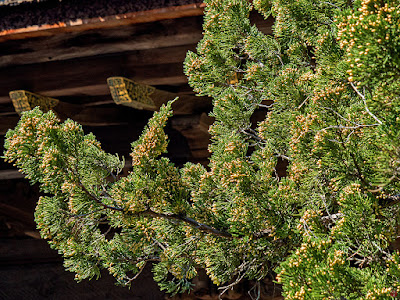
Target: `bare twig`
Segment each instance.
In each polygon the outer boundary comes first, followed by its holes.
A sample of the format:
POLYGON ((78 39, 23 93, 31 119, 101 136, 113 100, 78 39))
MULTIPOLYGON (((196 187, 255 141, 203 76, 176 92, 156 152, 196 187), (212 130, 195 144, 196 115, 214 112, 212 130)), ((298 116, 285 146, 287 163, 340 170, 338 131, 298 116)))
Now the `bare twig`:
POLYGON ((257 281, 254 285, 248 292, 248 293, 252 300, 259 300, 261 295, 260 281, 257 281), (254 293, 256 297, 253 297, 251 294, 254 289, 254 293))
POLYGON ((320 2, 323 4, 327 4, 332 6, 339 10, 341 10, 341 8, 334 4, 330 2, 322 1, 320 2))
POLYGON ((274 156, 278 158, 281 158, 288 161, 291 161, 291 158, 285 155, 281 154, 275 154, 274 156))
POLYGON ((327 216, 321 217, 321 222, 327 227, 332 223, 336 223, 338 219, 342 218, 344 215, 341 213, 338 213, 334 214, 330 214, 327 216))
POLYGON ((298 110, 299 109, 306 103, 309 98, 309 97, 310 96, 306 97, 302 103, 298 106, 298 110))
POLYGON ((381 125, 383 124, 382 121, 381 121, 373 114, 372 113, 369 109, 367 105, 365 97, 356 87, 351 81, 350 84, 355 92, 361 97, 364 103, 365 108, 369 115, 381 125))
POLYGON ((244 262, 236 268, 235 273, 235 274, 239 274, 238 275, 235 281, 228 285, 217 288, 222 291, 219 296, 219 299, 223 299, 220 297, 225 293, 230 289, 231 289, 241 281, 246 275, 249 268, 255 261, 255 259, 251 262, 244 262))
POLYGON ((164 246, 161 242, 156 239, 157 238, 152 237, 152 239, 155 243, 156 244, 164 251, 165 251, 168 249, 166 248, 170 246, 166 245, 168 246, 164 246))
POLYGON ((142 267, 141 267, 139 271, 135 276, 131 278, 127 277, 128 280, 127 284, 129 284, 133 281, 138 278, 145 268, 147 264, 147 261, 145 261, 145 262, 142 267))
POLYGON ((348 119, 344 117, 333 109, 328 107, 320 107, 327 110, 328 110, 332 112, 340 118, 346 121, 347 122, 352 123, 356 125, 357 125, 359 124, 355 122, 348 119))
POLYGON ((274 103, 273 103, 269 105, 259 104, 254 104, 257 105, 258 107, 267 108, 268 109, 273 107, 274 103))
POLYGON ((255 130, 254 130, 250 128, 246 128, 244 129, 240 129, 240 132, 259 142, 265 143, 265 140, 260 137, 255 130))
POLYGON ((246 89, 251 91, 264 92, 264 90, 263 89, 259 89, 245 86, 234 84, 227 84, 227 86, 234 88, 239 88, 246 89))
POLYGON ((280 55, 277 51, 272 51, 273 54, 278 57, 279 60, 282 66, 284 66, 284 64, 280 55))
MULTIPOLYGON (((387 183, 381 186, 376 189, 372 190, 372 189, 367 190, 372 193, 376 193, 382 191, 386 185, 387 186, 390 183, 395 179, 399 179, 398 178, 396 173, 395 175, 391 176, 387 182, 387 183)), ((400 193, 399 195, 391 196, 390 196, 386 199, 389 199, 391 197, 395 197, 400 196, 400 193)))
POLYGON ((361 128, 368 127, 378 126, 380 124, 357 124, 353 126, 334 125, 329 126, 322 129, 317 132, 319 132, 330 129, 357 129, 361 128))
POLYGON ((104 208, 117 211, 123 211, 124 209, 120 207, 118 207, 110 206, 104 203, 87 189, 83 184, 79 182, 78 184, 87 195, 93 200, 97 203, 104 207, 104 208))

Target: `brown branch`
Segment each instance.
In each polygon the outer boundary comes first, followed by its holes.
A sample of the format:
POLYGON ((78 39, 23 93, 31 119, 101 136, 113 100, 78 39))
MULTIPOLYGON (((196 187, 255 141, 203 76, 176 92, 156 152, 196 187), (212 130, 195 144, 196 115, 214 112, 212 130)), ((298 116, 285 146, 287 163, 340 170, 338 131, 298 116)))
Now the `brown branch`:
POLYGON ((131 284, 131 282, 137 279, 143 271, 145 268, 147 264, 147 261, 145 261, 145 262, 136 275, 131 278, 127 277, 128 282, 127 283, 127 284, 131 284))
MULTIPOLYGON (((208 225, 200 223, 192 218, 183 215, 173 214, 167 214, 157 213, 149 209, 148 210, 141 212, 134 213, 134 215, 141 216, 148 216, 161 218, 169 220, 182 221, 199 230, 205 232, 218 236, 228 238, 232 238, 232 235, 230 233, 216 229, 208 225)), ((93 194, 80 182, 78 184, 87 195, 90 198, 102 206, 107 209, 118 211, 124 211, 124 208, 118 207, 110 206, 104 203, 97 197, 93 194)), ((72 171, 75 175, 77 173, 72 171)))
MULTIPOLYGON (((156 218, 160 218, 168 220, 179 221, 183 222, 200 231, 208 233, 217 236, 231 239, 235 237, 228 232, 219 230, 213 227, 206 224, 201 223, 192 218, 188 217, 184 215, 176 214, 167 214, 159 213, 155 212, 150 209, 145 210, 147 211, 137 212, 133 214, 136 216, 148 216, 156 218)), ((86 192, 88 196, 104 207, 104 208, 119 211, 123 211, 123 208, 110 206, 103 203, 95 196, 88 191, 83 185, 81 185, 82 189, 86 192)), ((258 239, 270 236, 271 230, 264 230, 264 231, 253 233, 252 235, 254 239, 258 239)), ((245 236, 243 235, 238 238, 245 236)))
POLYGON ((246 128, 244 129, 240 129, 239 131, 244 134, 254 139, 258 142, 265 143, 266 141, 259 136, 256 131, 250 128, 246 128))
POLYGON ((158 218, 162 218, 168 220, 181 221, 201 231, 209 233, 214 235, 217 236, 228 238, 233 238, 233 237, 230 233, 223 231, 217 229, 205 224, 199 222, 191 218, 184 215, 174 214, 168 214, 158 213, 149 209, 147 210, 142 212, 138 212, 134 215, 141 216, 149 216, 158 218))
MULTIPOLYGON (((213 227, 206 224, 201 223, 192 218, 188 217, 184 215, 176 214, 167 214, 159 213, 155 212, 148 208, 147 210, 140 212, 133 213, 133 215, 138 216, 148 216, 150 217, 166 219, 166 220, 179 221, 183 222, 200 231, 208 233, 213 235, 230 239, 235 238, 228 232, 219 230, 213 227)), ((119 207, 115 207, 107 205, 100 201, 96 196, 91 193, 81 184, 80 185, 87 195, 97 203, 101 205, 106 209, 109 209, 119 211, 124 211, 124 209, 119 207)), ((253 233, 252 236, 255 239, 259 239, 270 236, 271 230, 262 230, 264 231, 253 233)), ((237 237, 240 238, 246 235, 242 235, 237 237)))
POLYGON ((97 203, 104 207, 105 209, 109 209, 117 211, 123 211, 124 209, 120 207, 116 207, 110 206, 104 203, 89 191, 87 189, 82 183, 79 183, 78 186, 80 186, 85 193, 93 200, 97 203))
MULTIPOLYGON (((228 232, 219 230, 213 227, 199 222, 194 219, 184 215, 178 214, 167 214, 159 213, 155 212, 148 208, 147 210, 140 212, 133 213, 133 215, 140 216, 147 216, 164 219, 168 220, 179 221, 183 222, 200 231, 208 233, 217 236, 231 239, 235 237, 228 232)), ((104 203, 93 194, 81 183, 78 184, 87 195, 93 200, 104 208, 117 211, 124 211, 124 208, 110 206, 104 203)), ((264 231, 252 234, 253 238, 258 239, 266 237, 270 234, 270 230, 264 230, 264 231)), ((244 235, 239 237, 243 237, 244 235)))
MULTIPOLYGON (((140 212, 133 213, 133 215, 138 216, 148 216, 150 217, 166 219, 166 220, 179 221, 183 222, 200 231, 208 233, 213 235, 230 239, 235 238, 231 233, 225 231, 219 230, 213 227, 206 224, 201 223, 192 218, 188 217, 184 215, 176 214, 167 214, 159 213, 155 212, 148 208, 147 210, 140 212)), ((104 208, 117 211, 124 211, 124 209, 120 207, 116 207, 110 206, 104 203, 93 194, 81 183, 78 184, 87 195, 93 200, 104 208)), ((270 236, 271 230, 262 230, 264 231, 253 233, 252 236, 255 239, 259 239, 270 236)), ((237 237, 240 238, 246 235, 242 235, 237 237)))
MULTIPOLYGON (((227 238, 231 238, 233 237, 230 233, 216 229, 208 225, 199 222, 191 218, 184 215, 172 214, 164 214, 155 212, 149 209, 146 210, 146 211, 134 213, 134 215, 139 216, 148 216, 166 219, 166 220, 170 220, 181 221, 188 224, 193 227, 201 231, 209 233, 218 236, 227 238)), ((118 211, 124 211, 124 209, 120 207, 116 207, 110 206, 104 203, 93 194, 89 191, 87 189, 81 182, 79 185, 86 194, 94 201, 102 206, 107 209, 118 211)))
POLYGON ((79 177, 79 173, 78 171, 73 169, 69 166, 67 164, 66 168, 68 172, 69 171, 76 177, 74 181, 74 183, 78 186, 82 188, 86 195, 100 205, 104 207, 102 208, 118 211, 123 211, 123 208, 110 206, 104 203, 92 193, 87 189, 81 181, 79 177))
POLYGON ((154 255, 149 255, 147 256, 139 257, 136 259, 132 259, 128 257, 121 258, 117 258, 117 261, 122 262, 127 261, 131 263, 132 265, 136 265, 136 264, 144 261, 145 262, 160 262, 161 260, 162 259, 158 256, 154 255))

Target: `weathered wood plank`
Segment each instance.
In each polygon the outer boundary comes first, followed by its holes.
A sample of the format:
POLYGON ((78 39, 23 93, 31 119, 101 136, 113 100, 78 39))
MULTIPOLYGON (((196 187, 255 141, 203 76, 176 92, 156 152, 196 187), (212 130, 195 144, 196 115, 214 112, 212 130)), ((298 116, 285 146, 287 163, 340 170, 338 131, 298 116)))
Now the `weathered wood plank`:
MULTIPOLYGON (((35 63, 70 59, 91 56, 125 52, 127 51, 153 49, 165 47, 179 46, 197 43, 202 37, 202 17, 187 18, 130 26, 125 26, 114 29, 98 30, 90 30, 82 32, 70 34, 61 33, 52 37, 28 39, 22 42, 16 41, 6 41, 0 44, 0 54, 2 58, 0 62, 0 67, 12 65, 30 64, 35 63)), ((271 18, 264 20, 262 16, 253 12, 251 20, 261 31, 267 34, 272 34, 273 19, 271 18)), ((152 57, 150 53, 145 57, 152 57)))
MULTIPOLYGON (((49 97, 23 90, 10 91, 10 95, 15 111, 19 114, 32 109, 37 106, 44 112, 52 110, 62 119, 70 118, 83 125, 94 126, 126 125, 128 123, 121 114, 123 109, 120 107, 106 107, 86 106, 78 104, 67 103, 54 98, 49 97)), ((135 108, 134 109, 155 111, 170 100, 176 99, 177 95, 170 92, 159 90, 149 85, 140 84, 123 77, 112 77, 107 80, 115 103, 135 108)), ((204 97, 199 97, 188 95, 183 95, 177 100, 173 104, 174 115, 190 114, 200 111, 206 111, 211 109, 211 99, 204 97)))
MULTIPOLYGON (((138 66, 182 62, 184 59, 188 50, 194 51, 197 44, 193 43, 189 44, 148 49, 133 50, 127 51, 121 53, 104 55, 89 57, 88 60, 94 62, 103 63, 107 60, 124 62, 138 66)), ((51 53, 47 53, 44 57, 25 57, 21 54, 19 58, 17 54, 11 55, 2 55, 0 62, 0 69, 10 65, 14 66, 42 62, 49 62, 54 61, 51 56, 51 53)), ((84 63, 84 59, 79 60, 84 63)), ((2 50, 0 46, 0 55, 2 50)))
POLYGON ((61 261, 62 257, 56 251, 51 249, 45 240, 4 240, 0 239, 0 265, 8 265, 30 263, 52 262, 57 261, 61 261))
POLYGON ((185 19, 170 20, 142 25, 137 27, 133 26, 123 27, 116 29, 101 31, 87 31, 77 34, 62 34, 46 39, 42 38, 27 40, 18 43, 14 41, 5 42, 0 44, 0 53, 2 56, 0 67, 11 65, 29 64, 43 62, 72 59, 75 58, 124 52, 129 51, 195 44, 202 38, 202 18, 183 18, 185 19))
MULTIPOLYGON (((9 170, 0 170, 0 180, 2 180, 17 179, 24 178, 24 174, 23 174, 17 170, 11 169, 9 170)), ((1 205, 0 203, 0 207, 1 209, 1 205)))
POLYGON ((54 250, 50 253, 44 251, 51 251, 45 241, 37 241, 43 243, 43 246, 38 246, 28 240, 17 240, 15 245, 10 244, 13 248, 8 247, 7 240, 0 244, 5 250, 10 252, 14 249, 19 248, 25 250, 25 253, 20 253, 18 257, 5 259, 0 269, 0 298, 3 300, 14 300, 18 299, 31 300, 49 299, 66 300, 112 299, 129 299, 133 300, 146 299, 152 300, 161 299, 166 299, 166 295, 162 292, 152 278, 152 265, 149 264, 133 284, 131 289, 121 287, 115 285, 115 279, 105 270, 102 271, 99 280, 85 280, 78 284, 74 279, 74 273, 66 271, 62 264, 61 256, 54 250), (45 250, 45 246, 50 250, 45 250))
MULTIPOLYGON (((27 211, 23 208, 17 207, 16 206, 4 203, 0 203, 0 224, 2 223, 6 226, 7 230, 0 230, 0 237, 16 237, 14 236, 24 237, 28 236, 37 239, 41 238, 39 233, 36 229, 36 225, 34 219, 32 211, 27 211)), ((12 169, 8 171, 13 171, 12 169)))
POLYGON ((134 39, 125 42, 115 43, 111 45, 103 44, 98 44, 95 46, 81 47, 75 46, 67 48, 60 48, 51 50, 47 49, 23 54, 7 55, 2 57, 2 62, 0 66, 18 65, 23 64, 64 60, 75 58, 84 57, 114 53, 136 50, 141 50, 184 45, 196 43, 202 38, 201 33, 185 33, 169 37, 171 36, 164 36, 159 38, 151 39, 144 41, 138 41, 134 39))
POLYGON ((68 22, 60 22, 56 24, 49 24, 38 26, 32 26, 25 28, 7 30, 0 32, 0 42, 8 40, 23 39, 42 36, 50 36, 67 32, 80 32, 95 29, 113 28, 132 24, 136 24, 152 22, 169 19, 173 19, 191 16, 198 16, 203 14, 203 10, 205 5, 201 3, 192 4, 162 8, 158 9, 121 14, 96 18, 72 20, 68 22))
MULTIPOLYGON (((1 203, 0 204, 0 215, 10 217, 19 221, 25 224, 28 228, 32 230, 36 228, 36 224, 34 221, 33 215, 16 207, 7 204, 1 203)), ((8 171, 12 171, 14 170, 10 170, 8 171)), ((2 170, 1 173, 3 172, 2 170)))
POLYGON ((83 108, 80 113, 67 116, 82 125, 89 126, 106 126, 127 125, 128 121, 122 116, 120 109, 116 108, 93 107, 83 108))

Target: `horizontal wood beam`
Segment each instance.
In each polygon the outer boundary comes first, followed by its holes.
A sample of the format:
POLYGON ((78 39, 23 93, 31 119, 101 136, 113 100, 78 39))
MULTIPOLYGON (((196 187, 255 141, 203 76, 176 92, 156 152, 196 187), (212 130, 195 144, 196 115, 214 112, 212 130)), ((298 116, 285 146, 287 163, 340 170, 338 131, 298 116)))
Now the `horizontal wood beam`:
MULTIPOLYGON (((87 58, 87 60, 81 58, 80 62, 90 61, 100 63, 105 63, 108 61, 113 61, 119 63, 125 63, 132 64, 139 66, 158 64, 182 62, 184 59, 188 50, 195 51, 196 45, 196 41, 193 43, 189 43, 181 45, 175 45, 164 47, 145 49, 129 49, 129 51, 121 52, 114 54, 113 53, 106 55, 97 55, 87 58)), ((51 62, 55 61, 49 52, 47 55, 34 57, 34 53, 27 55, 5 55, 1 56, 0 65, 0 69, 9 66, 29 65, 35 63, 51 62)), ((73 58, 82 54, 81 52, 69 55, 73 58)))
MULTIPOLYGON (((66 37, 61 35, 52 37, 48 40, 28 40, 23 43, 3 43, 0 52, 0 56, 4 51, 9 52, 2 56, 0 72, 0 104, 9 102, 8 91, 22 89, 33 91, 49 97, 76 96, 101 96, 108 94, 108 88, 106 84, 106 78, 113 76, 123 76, 150 85, 184 85, 188 82, 183 72, 182 61, 184 60, 187 50, 195 50, 195 44, 201 37, 201 19, 193 18, 175 20, 168 20, 161 24, 161 29, 149 27, 145 27, 116 30, 105 32, 86 32, 81 36, 66 37), (52 50, 50 48, 57 52, 73 53, 72 56, 90 55, 86 57, 63 60, 67 57, 59 56, 61 60, 53 61, 52 50), (130 46, 119 48, 118 43, 124 45, 126 41, 139 44, 138 49, 149 47, 157 47, 152 49, 132 50, 130 46), (158 48, 157 40, 169 39, 176 42, 169 47, 158 48), (112 51, 114 53, 96 55, 104 52, 112 51), (33 63, 36 61, 49 61, 40 63, 33 63), (117 44, 113 43, 117 38, 117 44), (122 51, 115 54, 114 51, 122 51), (187 36, 191 36, 188 41, 187 36)), ((262 25, 266 31, 271 30, 272 19, 264 20, 256 14, 253 21, 262 25)))
POLYGON ((0 170, 0 180, 18 179, 23 178, 24 178, 24 174, 15 169, 12 169, 8 170, 0 170))
MULTIPOLYGON (((55 36, 44 38, 29 39, 21 43, 18 41, 9 41, 3 42, 0 51, 1 58, 0 62, 0 68, 12 65, 20 65, 71 59, 92 56, 119 53, 124 56, 124 52, 155 49, 168 47, 189 45, 196 44, 202 37, 202 17, 193 17, 132 26, 125 26, 99 31, 93 30, 72 34, 59 34, 55 36)), ((253 12, 251 20, 260 30, 266 34, 272 34, 273 18, 265 19, 259 14, 253 12)), ((160 49, 159 53, 147 53, 136 58, 153 59, 167 58, 160 49), (161 57, 157 56, 161 53, 161 57)), ((169 53, 174 57, 174 51, 169 53)))
POLYGON ((49 24, 37 26, 32 26, 25 28, 6 30, 0 32, 0 42, 8 40, 24 39, 28 38, 55 35, 60 33, 73 32, 80 32, 95 29, 113 28, 133 24, 145 23, 168 19, 173 19, 185 17, 202 15, 205 5, 201 3, 192 4, 162 8, 158 9, 121 14, 95 18, 72 20, 68 22, 60 22, 56 24, 49 24))
POLYGON ((23 43, 16 41, 10 41, 1 43, 0 54, 2 58, 0 63, 0 67, 15 65, 27 64, 65 60, 76 58, 125 52, 129 51, 155 49, 160 48, 196 44, 202 37, 202 18, 187 18, 140 25, 141 26, 128 26, 115 29, 96 31, 89 31, 76 34, 62 34, 47 38, 42 38, 27 40, 23 43))
POLYGON ((22 210, 21 209, 7 204, 1 203, 0 204, 0 215, 6 216, 8 217, 19 221, 31 229, 31 230, 36 228, 36 223, 34 222, 34 218, 32 214, 22 210))
MULTIPOLYGON (((70 118, 78 122, 83 125, 92 126, 126 125, 127 122, 121 114, 124 108, 110 107, 98 107, 95 105, 87 105, 68 103, 50 97, 24 90, 17 90, 9 92, 15 111, 20 115, 22 112, 31 110, 38 105, 43 112, 52 110, 62 119, 70 118)), ((139 83, 123 77, 111 77, 107 79, 111 95, 117 105, 121 104, 127 106, 133 107, 134 109, 155 111, 170 100, 177 98, 177 94, 157 89, 150 85, 139 83)), ((178 100, 174 102, 172 107, 175 114, 181 115, 190 114, 200 111, 209 110, 211 107, 211 100, 206 97, 198 97, 190 95, 181 95, 178 100)))
POLYGON ((56 250, 52 250, 45 240, 32 239, 34 240, 25 239, 19 240, 4 239, 0 239, 0 265, 4 266, 7 265, 42 263, 49 262, 62 261, 62 257, 58 254, 56 250))
POLYGON ((107 44, 99 44, 95 46, 81 47, 75 46, 67 48, 60 48, 51 50, 47 49, 29 53, 9 55, 2 56, 0 67, 25 64, 73 59, 74 58, 85 57, 137 50, 153 49, 174 46, 178 46, 192 44, 198 42, 202 37, 200 32, 196 33, 186 33, 177 35, 172 37, 166 36, 145 41, 138 41, 133 38, 132 40, 124 42, 116 43, 111 45, 107 44))

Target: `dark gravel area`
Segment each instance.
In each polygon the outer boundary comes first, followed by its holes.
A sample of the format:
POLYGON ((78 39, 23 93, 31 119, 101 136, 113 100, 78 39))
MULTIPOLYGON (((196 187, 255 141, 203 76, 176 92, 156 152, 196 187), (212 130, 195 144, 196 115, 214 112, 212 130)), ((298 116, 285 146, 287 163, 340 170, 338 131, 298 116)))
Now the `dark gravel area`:
POLYGON ((141 11, 165 7, 176 6, 194 3, 201 3, 201 0, 62 0, 49 0, 40 2, 23 3, 15 6, 0 5, 0 31, 25 27, 34 25, 53 24, 60 22, 65 22, 71 20, 100 17, 131 12, 141 11))

